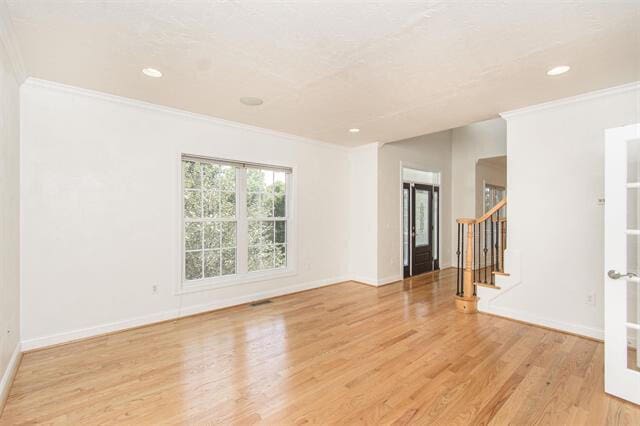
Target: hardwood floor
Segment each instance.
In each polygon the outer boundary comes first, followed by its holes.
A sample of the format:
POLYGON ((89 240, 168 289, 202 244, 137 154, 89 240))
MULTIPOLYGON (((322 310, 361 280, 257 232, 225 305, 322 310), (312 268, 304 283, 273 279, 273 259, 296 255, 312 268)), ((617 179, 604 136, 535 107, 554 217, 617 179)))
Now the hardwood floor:
POLYGON ((640 424, 640 407, 603 394, 603 344, 593 341, 483 314, 463 315, 454 310, 455 272, 450 270, 378 288, 350 282, 273 299, 273 303, 252 307, 246 305, 146 327, 25 354, 0 420, 0 424, 50 423, 67 424, 204 424, 301 424, 489 424, 590 424, 640 424))

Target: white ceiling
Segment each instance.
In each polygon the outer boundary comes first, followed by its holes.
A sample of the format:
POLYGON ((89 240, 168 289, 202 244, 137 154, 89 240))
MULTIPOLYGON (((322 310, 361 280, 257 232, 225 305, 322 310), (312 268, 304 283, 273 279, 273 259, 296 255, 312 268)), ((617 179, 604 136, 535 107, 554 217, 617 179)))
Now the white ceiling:
POLYGON ((28 75, 349 146, 377 141, 386 142, 455 127, 496 116, 500 112, 640 79, 640 0, 623 2, 587 1, 421 1, 346 1, 308 2, 244 1, 220 3, 213 1, 124 1, 8 0, 10 14, 28 75), (544 74, 548 68, 562 63, 573 67, 569 73, 552 79, 544 74), (242 96, 257 96, 266 101, 260 107, 248 107, 238 102, 242 96), (154 66, 165 74, 160 80, 143 76, 140 69, 154 66), (352 126, 363 129, 358 135, 347 132, 352 126))

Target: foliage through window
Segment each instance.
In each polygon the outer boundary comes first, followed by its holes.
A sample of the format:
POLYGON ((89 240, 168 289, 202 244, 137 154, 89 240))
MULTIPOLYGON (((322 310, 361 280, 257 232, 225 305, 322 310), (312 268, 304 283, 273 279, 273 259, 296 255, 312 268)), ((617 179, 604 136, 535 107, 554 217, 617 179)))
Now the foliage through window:
POLYGON ((253 272, 287 269, 288 233, 288 207, 287 188, 290 171, 285 169, 183 156, 182 163, 183 225, 183 279, 184 283, 214 281, 225 277, 234 276, 240 278, 253 272))
POLYGON ((184 226, 185 276, 186 281, 236 274, 236 231, 237 227, 236 212, 236 168, 231 166, 191 161, 183 161, 184 203, 184 226))
POLYGON ((247 202, 249 243, 248 264, 249 271, 253 271, 286 267, 286 220, 285 173, 259 169, 249 168, 247 172, 247 202))

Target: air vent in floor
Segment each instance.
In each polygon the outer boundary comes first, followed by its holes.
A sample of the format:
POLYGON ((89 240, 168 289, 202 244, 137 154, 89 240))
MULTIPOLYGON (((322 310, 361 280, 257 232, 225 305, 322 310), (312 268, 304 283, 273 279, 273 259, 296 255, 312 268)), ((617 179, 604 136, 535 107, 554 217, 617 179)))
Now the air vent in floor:
POLYGON ((268 299, 264 299, 266 300, 261 300, 254 302, 250 303, 250 306, 258 306, 266 304, 272 303, 272 301, 268 299))

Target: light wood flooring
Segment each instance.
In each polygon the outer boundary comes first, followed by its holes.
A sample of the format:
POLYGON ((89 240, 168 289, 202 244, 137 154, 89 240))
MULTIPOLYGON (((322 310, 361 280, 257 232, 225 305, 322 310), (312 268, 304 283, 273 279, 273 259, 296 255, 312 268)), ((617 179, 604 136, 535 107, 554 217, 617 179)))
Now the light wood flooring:
POLYGON ((14 382, 0 424, 54 423, 59 424, 304 424, 474 424, 539 424, 640 425, 640 407, 603 394, 603 344, 594 341, 483 314, 463 315, 454 310, 455 273, 454 269, 377 288, 349 282, 273 299, 273 303, 253 307, 246 305, 122 332, 25 354, 14 382))

